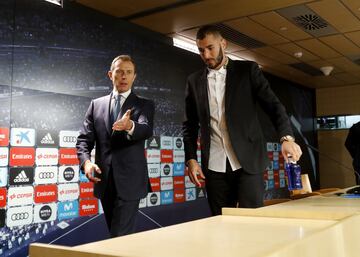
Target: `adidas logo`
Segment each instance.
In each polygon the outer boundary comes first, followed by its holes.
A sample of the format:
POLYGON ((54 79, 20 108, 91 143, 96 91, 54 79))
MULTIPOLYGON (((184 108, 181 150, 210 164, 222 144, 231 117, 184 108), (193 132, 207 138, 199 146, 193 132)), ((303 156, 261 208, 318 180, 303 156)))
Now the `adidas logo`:
POLYGON ((52 138, 50 133, 48 133, 41 139, 40 143, 41 141, 41 144, 53 144, 55 143, 53 139, 52 138))
POLYGON ((29 182, 30 180, 27 176, 24 170, 23 170, 15 177, 14 182, 19 183, 29 182))
POLYGON ((155 138, 153 138, 152 141, 151 141, 149 146, 152 147, 158 147, 158 144, 155 138))

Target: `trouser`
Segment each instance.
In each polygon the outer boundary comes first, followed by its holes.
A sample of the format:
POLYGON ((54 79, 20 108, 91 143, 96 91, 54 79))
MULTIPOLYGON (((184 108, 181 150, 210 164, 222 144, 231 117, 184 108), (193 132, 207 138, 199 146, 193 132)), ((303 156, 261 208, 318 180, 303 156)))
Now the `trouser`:
POLYGON ((108 183, 104 195, 101 199, 102 206, 109 231, 111 237, 116 237, 125 235, 130 234, 135 232, 136 224, 136 216, 138 209, 140 199, 136 200, 127 201, 122 199, 117 196, 116 188, 114 182, 112 171, 110 171, 108 183))
POLYGON ((226 207, 255 208, 263 206, 264 184, 263 173, 253 174, 249 174, 243 168, 232 172, 231 166, 227 160, 226 173, 217 172, 209 170, 206 174, 206 187, 208 200, 212 214, 213 215, 221 215, 221 208, 226 207))

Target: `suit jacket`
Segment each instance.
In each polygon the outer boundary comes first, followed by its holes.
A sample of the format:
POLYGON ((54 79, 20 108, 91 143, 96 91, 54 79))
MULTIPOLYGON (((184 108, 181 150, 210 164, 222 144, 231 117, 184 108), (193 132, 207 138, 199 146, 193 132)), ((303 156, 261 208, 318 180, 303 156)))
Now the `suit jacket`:
POLYGON ((152 101, 142 98, 131 92, 123 104, 118 119, 129 109, 131 109, 131 119, 135 124, 135 128, 132 136, 128 136, 126 132, 112 131, 112 124, 110 124, 110 108, 111 94, 91 101, 91 103, 86 113, 85 120, 76 144, 81 167, 86 160, 90 160, 90 154, 95 144, 96 145, 95 162, 101 170, 101 174, 94 173, 102 180, 94 185, 94 193, 96 197, 100 198, 104 195, 105 189, 108 184, 109 172, 112 167, 115 186, 119 197, 125 200, 136 200, 145 197, 148 191, 148 177, 147 164, 144 152, 144 144, 146 139, 152 136, 153 129, 154 104, 152 101))
MULTIPOLYGON (((231 143, 234 151, 242 167, 249 173, 254 174, 263 172, 268 164, 268 159, 266 151, 265 142, 257 114, 256 107, 258 103, 269 116, 279 135, 279 138, 285 135, 293 135, 289 120, 285 109, 271 89, 269 84, 256 63, 247 61, 235 61, 229 60, 227 67, 227 72, 225 86, 225 108, 226 122, 231 143)), ((196 154, 198 133, 200 128, 201 158, 202 168, 206 175, 208 168, 211 130, 210 125, 210 116, 208 96, 208 92, 207 67, 190 75, 187 81, 185 101, 185 119, 183 123, 183 131, 186 162, 190 159, 198 159, 196 154)))
POLYGON ((360 122, 354 124, 349 130, 345 143, 345 145, 348 151, 353 159, 353 166, 354 170, 359 172, 360 170, 360 122))

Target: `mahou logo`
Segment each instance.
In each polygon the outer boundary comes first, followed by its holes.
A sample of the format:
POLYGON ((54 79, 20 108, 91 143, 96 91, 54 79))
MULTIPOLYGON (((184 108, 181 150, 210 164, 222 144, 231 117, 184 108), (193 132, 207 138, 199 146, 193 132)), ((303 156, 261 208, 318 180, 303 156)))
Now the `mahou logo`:
POLYGON ((174 149, 184 149, 183 138, 181 137, 175 137, 174 139, 173 146, 174 144, 174 149))
POLYGON ((98 213, 98 200, 96 199, 88 199, 86 200, 80 200, 79 202, 80 208, 79 212, 80 216, 83 216, 94 215, 98 213))
POLYGON ((59 153, 59 164, 62 165, 78 165, 79 163, 79 161, 77 157, 77 152, 76 148, 60 148, 59 153))
POLYGON ((16 148, 11 148, 10 151, 10 166, 33 166, 35 162, 35 149, 33 148, 22 148, 18 147, 16 148))
POLYGON ((0 146, 8 146, 9 142, 9 129, 7 128, 1 127, 0 130, 0 146))
POLYGON ((80 198, 93 198, 94 196, 93 191, 94 193, 94 184, 91 182, 87 182, 89 183, 80 183, 80 198))
POLYGON ((59 169, 59 183, 78 182, 79 180, 79 166, 60 166, 59 169))
POLYGON ((26 205, 31 204, 33 203, 33 199, 34 189, 32 186, 21 186, 17 187, 9 187, 8 192, 8 206, 26 205))
POLYGON ((173 164, 171 163, 162 163, 161 166, 161 174, 162 178, 164 176, 173 176, 173 164))
POLYGON ((35 187, 34 192, 35 190, 34 196, 35 194, 34 201, 36 203, 46 203, 53 202, 57 201, 57 185, 53 184, 54 185, 40 185, 35 187))
POLYGON ((34 222, 36 223, 40 223, 45 222, 52 221, 56 220, 57 214, 57 204, 55 203, 51 203, 49 204, 43 204, 35 205, 34 208, 34 222))
POLYGON ((147 206, 156 206, 160 205, 160 192, 151 192, 153 193, 148 193, 147 198, 147 206))

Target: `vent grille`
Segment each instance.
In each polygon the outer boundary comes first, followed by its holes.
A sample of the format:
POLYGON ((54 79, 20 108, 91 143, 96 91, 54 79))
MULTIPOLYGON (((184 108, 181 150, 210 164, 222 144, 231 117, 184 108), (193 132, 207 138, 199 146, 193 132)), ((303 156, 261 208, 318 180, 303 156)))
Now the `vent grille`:
POLYGON ((304 5, 295 5, 297 6, 292 6, 285 8, 277 10, 278 15, 279 14, 302 29, 304 31, 316 37, 324 36, 329 35, 336 34, 337 32, 335 28, 333 27, 325 20, 308 7, 304 5))
POLYGON ((293 63, 288 65, 303 72, 311 76, 320 76, 324 74, 318 69, 314 68, 314 67, 309 65, 305 63, 293 63))
POLYGON ((305 29, 306 30, 317 30, 322 29, 328 27, 328 23, 317 15, 310 14, 306 14, 304 15, 298 16, 293 18, 294 22, 299 26, 305 29))
POLYGON ((214 24, 220 31, 225 39, 232 42, 245 48, 251 49, 258 48, 266 46, 267 45, 242 33, 224 24, 220 23, 218 24, 214 24))
POLYGON ((358 59, 354 59, 353 62, 358 65, 360 66, 360 58, 358 59))

